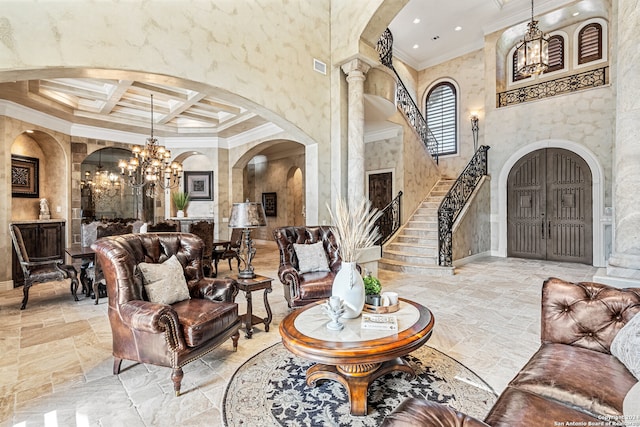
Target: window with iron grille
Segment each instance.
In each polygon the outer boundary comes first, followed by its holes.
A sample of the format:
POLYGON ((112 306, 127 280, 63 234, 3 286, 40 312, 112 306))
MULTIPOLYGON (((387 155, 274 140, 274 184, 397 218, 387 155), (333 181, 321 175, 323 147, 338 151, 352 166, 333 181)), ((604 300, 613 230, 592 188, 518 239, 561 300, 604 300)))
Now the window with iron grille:
POLYGON ((440 155, 457 154, 457 99, 455 86, 449 82, 442 82, 435 85, 428 93, 426 100, 426 117, 427 125, 435 137, 438 142, 439 150, 440 155))
POLYGON ((565 64, 564 63, 564 38, 560 35, 554 35, 549 37, 548 44, 548 59, 549 67, 545 72, 547 73, 564 69, 565 64))
POLYGON ((602 26, 598 23, 591 23, 581 29, 578 35, 578 63, 583 64, 602 59, 602 26))

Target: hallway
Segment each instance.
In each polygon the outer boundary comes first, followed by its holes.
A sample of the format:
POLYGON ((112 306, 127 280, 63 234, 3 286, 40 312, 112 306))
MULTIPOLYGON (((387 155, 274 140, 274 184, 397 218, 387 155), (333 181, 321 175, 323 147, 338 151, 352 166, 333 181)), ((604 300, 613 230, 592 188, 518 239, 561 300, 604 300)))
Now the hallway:
MULTIPOLYGON (((279 341, 278 325, 288 311, 281 284, 277 278, 278 253, 274 242, 257 242, 256 272, 273 278, 273 292, 268 295, 274 317, 270 332, 266 333, 258 325, 251 340, 241 336, 237 353, 232 353, 230 341, 202 359, 185 366, 182 397, 174 398, 169 369, 124 362, 120 376, 112 376, 111 337, 105 298, 96 306, 90 298, 73 302, 66 283, 36 285, 31 289, 28 309, 19 311, 22 290, 18 288, 0 293, 0 340, 3 349, 0 364, 0 426, 25 425, 29 426, 52 425, 93 425, 163 426, 167 425, 222 425, 222 400, 227 383, 238 367, 254 354, 279 341)), ((401 297, 414 299, 431 308, 436 320, 434 334, 428 344, 458 360, 474 371, 499 393, 539 346, 540 314, 540 293, 543 280, 551 276, 573 281, 589 280, 597 270, 593 267, 579 264, 491 257, 456 268, 455 276, 429 277, 380 271, 383 290, 397 290, 401 297)), ((254 313, 264 315, 261 298, 254 297, 254 313)), ((229 274, 228 265, 220 263, 220 277, 229 274)), ((239 293, 240 313, 245 313, 243 296, 239 293)))

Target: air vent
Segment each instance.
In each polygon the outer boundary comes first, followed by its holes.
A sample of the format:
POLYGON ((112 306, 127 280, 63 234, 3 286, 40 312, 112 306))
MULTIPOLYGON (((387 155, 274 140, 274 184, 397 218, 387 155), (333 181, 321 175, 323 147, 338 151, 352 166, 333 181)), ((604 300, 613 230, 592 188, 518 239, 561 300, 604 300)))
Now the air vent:
POLYGON ((320 73, 324 75, 326 75, 326 64, 314 58, 314 62, 313 67, 315 71, 320 73))

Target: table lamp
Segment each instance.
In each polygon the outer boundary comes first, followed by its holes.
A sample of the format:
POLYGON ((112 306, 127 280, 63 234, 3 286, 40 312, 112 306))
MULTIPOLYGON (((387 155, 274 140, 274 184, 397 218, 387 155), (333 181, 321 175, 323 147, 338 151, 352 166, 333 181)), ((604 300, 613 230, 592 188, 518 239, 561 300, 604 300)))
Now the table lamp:
POLYGON ((249 202, 248 199, 245 203, 233 203, 229 221, 229 228, 243 228, 243 234, 240 255, 244 268, 238 272, 238 278, 253 278, 256 276, 251 262, 255 254, 256 250, 252 245, 252 241, 250 236, 251 228, 266 226, 266 216, 262 204, 255 202, 249 202))

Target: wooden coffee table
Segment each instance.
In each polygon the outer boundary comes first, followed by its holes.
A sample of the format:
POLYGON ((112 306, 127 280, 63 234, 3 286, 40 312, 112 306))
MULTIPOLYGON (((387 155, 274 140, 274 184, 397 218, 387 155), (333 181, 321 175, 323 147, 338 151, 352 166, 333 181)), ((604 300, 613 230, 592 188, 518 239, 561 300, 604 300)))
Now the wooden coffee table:
POLYGON ((328 379, 340 382, 346 389, 349 395, 352 415, 363 416, 367 414, 367 393, 369 385, 379 377, 393 371, 403 371, 415 377, 414 369, 401 357, 417 349, 427 342, 431 335, 434 325, 434 317, 427 308, 415 302, 400 298, 400 311, 392 313, 398 317, 398 331, 384 331, 361 329, 361 317, 354 319, 340 319, 346 327, 340 331, 332 331, 325 327, 329 321, 321 307, 322 301, 294 311, 287 315, 280 324, 280 332, 284 346, 295 355, 316 362, 307 371, 307 385, 314 386, 318 380, 328 379))

